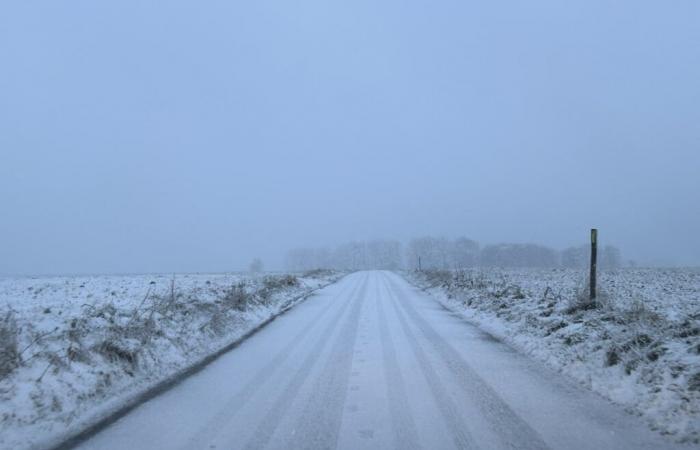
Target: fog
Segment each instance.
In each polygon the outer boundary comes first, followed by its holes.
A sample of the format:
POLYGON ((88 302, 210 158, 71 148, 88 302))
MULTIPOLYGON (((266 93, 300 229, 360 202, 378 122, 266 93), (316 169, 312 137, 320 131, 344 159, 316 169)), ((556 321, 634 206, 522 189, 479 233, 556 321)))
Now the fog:
POLYGON ((585 244, 590 227, 599 227, 601 240, 619 246, 626 257, 645 265, 700 265, 700 4, 696 1, 537 1, 531 2, 395 1, 180 1, 59 2, 43 1, 4 3, 0 24, 0 274, 223 271, 244 269, 255 256, 269 269, 282 268, 287 250, 296 247, 335 246, 353 240, 390 239, 406 242, 416 236, 468 237, 481 243, 530 242, 558 248, 585 244))

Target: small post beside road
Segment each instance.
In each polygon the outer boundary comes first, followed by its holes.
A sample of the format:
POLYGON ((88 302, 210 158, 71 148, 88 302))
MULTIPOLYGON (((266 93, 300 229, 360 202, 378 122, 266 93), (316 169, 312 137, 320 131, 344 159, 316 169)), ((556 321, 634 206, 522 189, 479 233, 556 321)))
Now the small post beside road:
POLYGON ((595 301, 596 295, 596 285, 597 263, 597 240, 598 229, 591 229, 591 249, 590 272, 590 286, 589 290, 590 294, 590 299, 595 301))
POLYGON ((418 270, 419 272, 422 271, 421 262, 421 258, 422 257, 418 256, 418 270))

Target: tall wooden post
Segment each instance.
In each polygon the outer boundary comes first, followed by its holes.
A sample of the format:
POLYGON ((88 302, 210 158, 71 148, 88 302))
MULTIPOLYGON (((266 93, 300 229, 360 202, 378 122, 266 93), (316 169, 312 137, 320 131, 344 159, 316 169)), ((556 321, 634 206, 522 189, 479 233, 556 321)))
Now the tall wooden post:
POLYGON ((596 298, 596 286, 597 264, 597 240, 598 229, 591 229, 591 249, 590 272, 590 299, 593 300, 596 298))
POLYGON ((418 270, 421 271, 422 271, 421 262, 421 258, 422 257, 418 256, 418 270))

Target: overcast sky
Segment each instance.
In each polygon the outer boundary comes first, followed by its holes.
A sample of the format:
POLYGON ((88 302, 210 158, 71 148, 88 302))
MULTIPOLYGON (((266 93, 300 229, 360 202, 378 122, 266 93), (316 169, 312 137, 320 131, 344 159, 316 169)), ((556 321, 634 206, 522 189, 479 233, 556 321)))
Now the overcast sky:
POLYGON ((697 0, 645 1, 284 0, 238 1, 16 1, 2 2, 0 18, 0 273, 25 273, 220 271, 244 268, 254 256, 261 256, 269 268, 277 267, 289 246, 331 245, 353 239, 386 238, 407 239, 415 235, 465 235, 483 243, 532 241, 559 248, 586 242, 589 227, 599 226, 602 240, 619 245, 627 257, 655 264, 700 265, 700 4, 697 0))

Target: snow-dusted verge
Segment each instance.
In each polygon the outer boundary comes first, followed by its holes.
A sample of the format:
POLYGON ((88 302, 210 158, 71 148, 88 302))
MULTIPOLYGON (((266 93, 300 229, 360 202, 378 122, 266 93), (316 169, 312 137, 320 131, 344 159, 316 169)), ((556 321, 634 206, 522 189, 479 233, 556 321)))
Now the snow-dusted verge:
POLYGON ((700 442, 700 270, 627 269, 601 274, 599 282, 601 293, 597 302, 590 302, 585 288, 585 275, 571 270, 517 270, 485 269, 483 270, 416 272, 406 274, 407 278, 433 295, 445 306, 516 347, 577 380, 593 390, 647 419, 652 427, 682 442, 700 442))
POLYGON ((254 277, 235 275, 180 275, 173 277, 154 275, 32 278, 0 278, 0 449, 44 448, 51 446, 95 424, 139 398, 146 392, 205 360, 228 346, 315 290, 338 280, 342 274, 318 271, 300 275, 273 275, 254 277))

